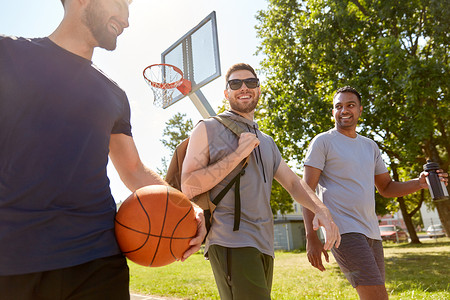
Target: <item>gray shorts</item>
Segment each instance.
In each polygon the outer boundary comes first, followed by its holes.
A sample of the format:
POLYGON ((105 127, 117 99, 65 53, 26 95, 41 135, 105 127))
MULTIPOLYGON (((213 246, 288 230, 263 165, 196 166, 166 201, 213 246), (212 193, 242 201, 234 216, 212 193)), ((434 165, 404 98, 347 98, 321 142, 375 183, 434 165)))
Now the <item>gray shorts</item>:
POLYGON ((341 235, 341 243, 338 249, 334 248, 331 250, 341 270, 354 288, 360 285, 385 285, 385 275, 384 258, 382 242, 383 241, 371 239, 360 233, 347 233, 341 235))

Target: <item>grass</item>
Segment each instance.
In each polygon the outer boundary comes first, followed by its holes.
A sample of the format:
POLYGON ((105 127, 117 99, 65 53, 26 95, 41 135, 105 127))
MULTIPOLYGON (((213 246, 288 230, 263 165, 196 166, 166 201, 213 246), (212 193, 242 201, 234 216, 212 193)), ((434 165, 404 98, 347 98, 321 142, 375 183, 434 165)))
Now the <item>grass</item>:
MULTIPOLYGON (((436 240, 424 241, 422 245, 401 244, 385 243, 386 285, 391 299, 450 299, 450 238, 440 238, 436 240)), ((304 252, 276 252, 272 296, 273 300, 304 299, 358 299, 356 292, 350 285, 340 270, 330 253, 330 263, 326 265, 327 271, 321 272, 311 267, 304 252)), ((143 267, 129 262, 131 278, 130 288, 134 293, 189 299, 219 299, 212 272, 208 261, 204 260, 202 254, 195 254, 183 263, 177 262, 167 266, 158 268, 143 267)))

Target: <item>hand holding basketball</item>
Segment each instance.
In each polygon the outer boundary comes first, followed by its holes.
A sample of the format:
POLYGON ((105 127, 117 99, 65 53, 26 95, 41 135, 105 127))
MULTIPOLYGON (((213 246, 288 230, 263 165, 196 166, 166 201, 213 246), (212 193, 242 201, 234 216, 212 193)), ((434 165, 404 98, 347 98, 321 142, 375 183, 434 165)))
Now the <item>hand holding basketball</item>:
POLYGON ((203 209, 194 203, 192 203, 196 215, 197 227, 197 236, 192 239, 189 243, 190 247, 183 255, 181 259, 182 262, 186 260, 189 256, 195 253, 199 250, 200 250, 202 244, 206 236, 207 232, 205 225, 205 220, 204 213, 203 209))
POLYGON ((188 198, 181 192, 168 186, 158 185, 154 185, 141 188, 137 190, 125 200, 119 209, 116 217, 115 231, 117 240, 121 250, 127 258, 141 265, 154 267, 167 265, 179 259, 183 260, 199 249, 193 249, 184 256, 185 252, 191 247, 190 242, 196 235, 198 223, 196 219, 196 214, 192 205, 188 198))

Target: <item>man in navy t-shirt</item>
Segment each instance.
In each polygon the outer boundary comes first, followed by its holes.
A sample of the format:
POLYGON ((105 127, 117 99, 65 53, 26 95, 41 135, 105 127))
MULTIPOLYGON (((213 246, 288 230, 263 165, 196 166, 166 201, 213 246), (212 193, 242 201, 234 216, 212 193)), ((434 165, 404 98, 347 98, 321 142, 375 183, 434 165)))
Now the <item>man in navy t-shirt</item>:
MULTIPOLYGON (((125 92, 91 63, 94 47, 115 50, 117 37, 128 25, 128 0, 64 0, 65 15, 59 27, 47 38, 30 39, 0 36, 0 299, 64 299, 72 297, 79 299, 129 299, 128 270, 125 259, 120 253, 114 234, 115 203, 110 190, 106 169, 109 155, 122 180, 131 191, 150 184, 166 184, 157 174, 143 165, 137 152, 131 132, 129 103, 125 92)), ((192 247, 185 253, 184 258, 198 250, 205 233, 199 229, 198 237, 191 241, 192 247)), ((198 221, 201 222, 201 210, 197 210, 198 221)))

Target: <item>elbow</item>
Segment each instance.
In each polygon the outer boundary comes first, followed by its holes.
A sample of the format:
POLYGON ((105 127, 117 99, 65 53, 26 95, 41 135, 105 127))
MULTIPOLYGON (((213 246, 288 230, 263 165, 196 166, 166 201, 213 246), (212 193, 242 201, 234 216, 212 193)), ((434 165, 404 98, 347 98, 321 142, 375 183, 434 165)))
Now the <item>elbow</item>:
POLYGON ((393 198, 398 196, 395 193, 391 192, 390 191, 387 187, 383 189, 378 189, 379 194, 383 197, 386 198, 393 198))
POLYGON ((183 173, 181 176, 181 185, 180 185, 182 193, 183 193, 190 199, 191 199, 196 195, 192 193, 193 189, 192 188, 187 182, 186 178, 186 174, 183 173))
POLYGON ((192 199, 192 195, 189 193, 189 189, 187 188, 186 183, 185 185, 182 181, 181 185, 181 189, 182 193, 183 193, 190 199, 192 199))
POLYGON ((378 191, 381 196, 385 198, 391 198, 391 197, 388 193, 384 192, 378 191))

